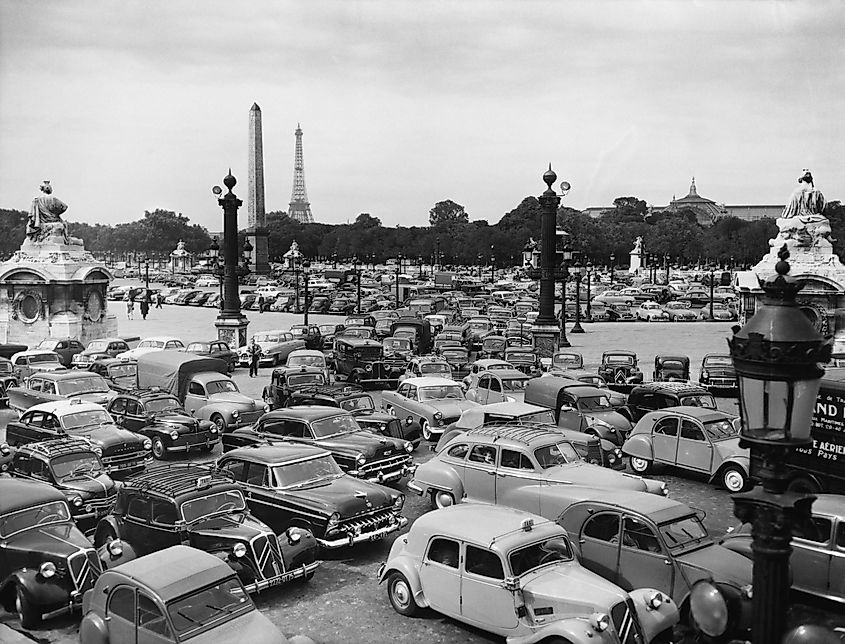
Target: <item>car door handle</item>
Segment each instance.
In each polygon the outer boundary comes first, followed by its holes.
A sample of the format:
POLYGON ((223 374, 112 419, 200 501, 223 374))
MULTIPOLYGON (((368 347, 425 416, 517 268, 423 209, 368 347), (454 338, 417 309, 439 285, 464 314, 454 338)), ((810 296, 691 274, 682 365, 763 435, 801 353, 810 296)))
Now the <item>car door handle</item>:
POLYGON ((490 470, 486 472, 488 475, 495 476, 496 474, 496 472, 492 470, 490 470))
POLYGON ((671 566, 672 564, 671 560, 667 559, 664 559, 663 563, 668 566, 671 566))

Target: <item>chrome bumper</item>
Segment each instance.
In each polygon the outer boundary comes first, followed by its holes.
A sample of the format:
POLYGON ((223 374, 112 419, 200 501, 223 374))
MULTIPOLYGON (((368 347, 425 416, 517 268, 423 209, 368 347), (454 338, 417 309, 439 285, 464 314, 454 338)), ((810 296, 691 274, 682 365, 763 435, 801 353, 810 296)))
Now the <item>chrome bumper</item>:
POLYGON ((328 549, 333 549, 352 545, 366 541, 376 541, 385 537, 386 535, 403 528, 408 524, 408 519, 403 516, 398 516, 396 521, 384 527, 368 533, 361 533, 357 534, 351 533, 344 537, 331 540, 317 538, 316 541, 322 547, 328 549))
POLYGON ((422 496, 424 492, 424 489, 418 486, 413 480, 409 480, 407 484, 408 489, 420 496, 422 496))
POLYGON ((189 445, 175 446, 167 447, 165 452, 189 452, 192 450, 198 450, 211 447, 222 441, 217 434, 215 439, 189 445))
POLYGON ((259 592, 268 588, 280 585, 294 579, 305 577, 316 569, 319 565, 319 560, 308 564, 304 564, 300 567, 271 579, 260 580, 244 586, 245 590, 249 593, 259 592))

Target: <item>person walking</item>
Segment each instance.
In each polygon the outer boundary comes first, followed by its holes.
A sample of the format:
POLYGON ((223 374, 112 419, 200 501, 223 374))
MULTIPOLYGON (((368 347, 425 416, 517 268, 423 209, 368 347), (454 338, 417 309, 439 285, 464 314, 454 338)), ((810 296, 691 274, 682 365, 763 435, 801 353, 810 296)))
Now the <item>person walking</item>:
POLYGON ((134 301, 127 292, 126 298, 127 318, 130 320, 134 319, 134 301))
POLYGON ((259 313, 262 314, 264 311, 264 306, 265 302, 264 297, 263 295, 259 295, 257 300, 259 313))
POLYGON ((140 313, 145 321, 149 311, 149 304, 148 297, 144 297, 140 303, 140 313))
POLYGON ((160 292, 156 292, 155 295, 155 308, 159 309, 163 308, 162 305, 162 297, 160 292))
POLYGON ((255 342, 254 337, 252 337, 248 346, 248 353, 250 358, 249 373, 249 377, 257 377, 258 373, 259 362, 261 355, 261 348, 255 342))

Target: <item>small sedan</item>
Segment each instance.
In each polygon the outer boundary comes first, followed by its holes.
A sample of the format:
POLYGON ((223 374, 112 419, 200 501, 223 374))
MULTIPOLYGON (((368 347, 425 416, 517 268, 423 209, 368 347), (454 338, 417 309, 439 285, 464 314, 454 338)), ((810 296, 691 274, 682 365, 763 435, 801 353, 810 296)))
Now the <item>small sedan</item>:
POLYGON ((694 321, 698 319, 696 311, 692 310, 689 302, 677 301, 671 301, 662 306, 664 310, 667 314, 670 321, 694 321))
POLYGON ((711 391, 716 390, 734 390, 738 387, 736 374, 731 356, 728 354, 708 354, 703 357, 700 372, 699 383, 711 391))
POLYGON ((211 357, 220 359, 226 362, 229 374, 233 372, 238 363, 238 356, 237 352, 233 351, 225 341, 219 340, 211 340, 207 341, 194 341, 189 343, 184 350, 187 353, 192 353, 197 355, 211 357))
POLYGON ((655 321, 669 321, 669 315, 656 301, 646 301, 639 306, 634 312, 637 320, 642 320, 650 322, 655 321))
POLYGON ((456 421, 464 410, 477 404, 466 400, 461 386, 453 380, 439 377, 421 377, 407 379, 401 383, 396 391, 384 391, 382 395, 383 409, 399 418, 411 417, 420 423, 424 440, 431 440, 435 434, 441 434, 446 426, 456 421))
POLYGON ((710 481, 724 486, 730 493, 740 492, 749 485, 749 450, 739 446, 739 417, 730 414, 701 407, 671 407, 648 413, 637 423, 622 447, 623 453, 629 457, 629 463, 633 471, 642 474, 647 473, 655 463, 667 464, 683 469, 708 474, 710 481))

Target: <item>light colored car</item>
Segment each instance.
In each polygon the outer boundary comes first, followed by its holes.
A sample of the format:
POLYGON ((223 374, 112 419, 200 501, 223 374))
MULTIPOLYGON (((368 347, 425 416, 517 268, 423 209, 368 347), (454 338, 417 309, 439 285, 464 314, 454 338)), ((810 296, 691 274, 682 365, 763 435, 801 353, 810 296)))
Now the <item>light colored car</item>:
POLYGON ((476 429, 457 436, 444 446, 435 457, 419 466, 408 488, 421 496, 428 496, 434 508, 446 507, 464 501, 505 505, 539 514, 553 520, 557 518, 563 500, 583 497, 585 489, 623 489, 667 495, 666 485, 661 482, 612 470, 584 461, 569 440, 553 428, 527 427, 521 424, 505 424, 476 429))
POLYGON ((580 566, 564 530, 553 523, 531 514, 497 506, 463 506, 426 514, 416 520, 407 535, 394 540, 389 556, 379 572, 379 582, 387 582, 387 596, 396 612, 410 617, 425 606, 453 618, 506 638, 508 643, 565 642, 572 644, 609 644, 668 641, 680 616, 676 604, 664 594, 644 587, 628 592, 580 566))
POLYGON ((214 277, 199 277, 195 283, 196 288, 219 287, 219 280, 214 277))
POLYGON ((321 351, 306 349, 296 349, 289 353, 285 362, 285 368, 294 368, 307 367, 319 369, 322 371, 326 383, 331 383, 328 365, 325 354, 321 351))
POLYGON ((37 373, 26 379, 21 386, 8 388, 9 407, 21 412, 37 404, 60 400, 79 400, 96 403, 106 406, 116 395, 104 378, 98 374, 89 371, 69 370, 37 373))
POLYGON ((581 353, 567 350, 561 350, 553 353, 550 364, 550 368, 558 370, 583 369, 584 363, 583 357, 581 353))
POLYGON ((449 363, 445 358, 433 356, 424 356, 412 358, 405 371, 400 377, 400 382, 409 378, 431 376, 452 379, 452 369, 449 363))
POLYGON ((431 440, 435 434, 440 434, 446 426, 456 421, 463 411, 477 403, 466 400, 461 386, 453 380, 439 377, 420 377, 407 379, 401 383, 396 391, 384 391, 382 395, 382 406, 384 410, 399 418, 405 418, 409 416, 420 423, 424 439, 431 440))
POLYGON ((739 447, 739 417, 727 413, 702 407, 679 406, 667 408, 649 413, 639 420, 623 445, 621 450, 628 457, 631 468, 637 473, 646 474, 655 464, 667 464, 678 468, 707 474, 710 481, 722 485, 732 493, 741 491, 748 486, 750 465, 749 449, 739 447))
MULTIPOLYGON (((255 333, 252 337, 261 350, 259 365, 270 365, 277 366, 285 363, 289 354, 293 351, 306 348, 306 341, 300 336, 295 336, 290 331, 278 330, 272 330, 255 333)), ((249 366, 250 356, 247 344, 238 348, 238 355, 241 366, 249 366)))
POLYGON ((670 318, 668 313, 655 301, 646 301, 634 310, 637 320, 651 321, 669 321, 670 318))
POLYGON ((473 362, 470 366, 470 373, 462 379, 467 388, 471 387, 477 379, 479 372, 505 369, 510 370, 515 369, 513 365, 505 360, 497 359, 481 359, 473 362))
POLYGON ((524 402, 526 384, 532 378, 524 373, 516 369, 502 369, 480 373, 472 386, 466 390, 466 399, 483 405, 500 402, 524 402))
POLYGON ((688 301, 671 301, 662 306, 671 321, 694 321, 698 319, 697 311, 693 310, 688 301))
POLYGON ((66 368, 61 363, 59 355, 53 351, 35 350, 29 350, 15 353, 11 359, 15 375, 20 380, 27 378, 34 373, 61 370, 66 368))
POLYGON ((157 351, 170 350, 184 350, 185 346, 183 342, 178 338, 174 336, 152 336, 141 340, 135 348, 119 353, 116 358, 126 360, 137 359, 139 356, 157 351))

